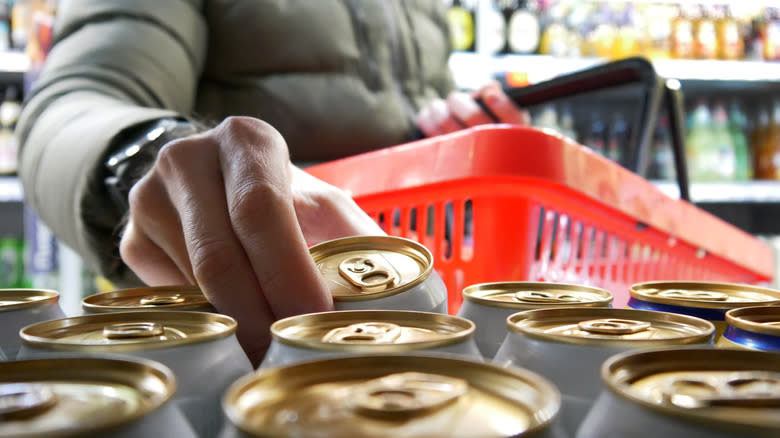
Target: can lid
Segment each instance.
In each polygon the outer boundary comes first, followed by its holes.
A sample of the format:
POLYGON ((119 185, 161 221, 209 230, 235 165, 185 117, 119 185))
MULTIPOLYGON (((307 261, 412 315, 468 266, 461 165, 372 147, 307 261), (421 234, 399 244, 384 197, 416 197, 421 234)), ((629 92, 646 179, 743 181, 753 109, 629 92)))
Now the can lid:
POLYGON ((778 337, 780 337, 780 306, 755 306, 753 307, 744 307, 731 310, 726 313, 726 318, 727 324, 750 332, 763 334, 778 337))
POLYGON ((45 303, 56 303, 59 298, 59 293, 53 290, 39 289, 25 289, 0 289, 0 312, 5 311, 11 311, 26 308, 38 306, 45 303))
POLYGON ((684 348, 622 353, 607 360, 602 367, 602 378, 611 392, 634 403, 669 416, 707 423, 711 427, 721 429, 725 427, 737 431, 740 436, 776 436, 780 429, 780 354, 766 352, 730 349, 696 348, 684 348))
POLYGON ((679 345, 711 342, 715 329, 711 322, 692 316, 663 312, 628 309, 567 307, 522 311, 509 316, 507 320, 508 329, 512 332, 547 341, 577 344, 622 347, 648 347, 666 345, 679 345))
POLYGON ((463 342, 472 337, 475 330, 474 323, 464 318, 443 314, 413 311, 391 310, 361 311, 363 310, 315 313, 290 317, 275 322, 271 327, 271 332, 276 341, 308 349, 379 353, 387 353, 429 349, 463 342))
POLYGON ((0 437, 46 437, 85 436, 138 419, 158 408, 171 398, 176 388, 176 382, 173 374, 167 367, 155 362, 144 360, 123 360, 100 358, 59 358, 16 361, 0 363, 0 437))
POLYGON ((96 313, 141 310, 190 310, 213 311, 214 309, 200 289, 196 286, 169 286, 147 287, 124 289, 91 295, 82 299, 82 306, 84 310, 96 313))
POLYGON ((417 242, 407 239, 389 236, 355 236, 323 242, 310 248, 310 253, 315 263, 326 280, 335 301, 355 301, 380 298, 400 293, 410 289, 425 281, 432 272, 433 258, 429 250, 417 242))
POLYGON ((76 351, 106 352, 131 351, 154 348, 166 348, 209 341, 228 336, 236 332, 237 322, 229 316, 203 312, 179 311, 135 311, 97 314, 65 318, 33 324, 22 329, 19 334, 23 342, 37 348, 76 351))
POLYGON ((255 436, 312 436, 316 435, 362 437, 429 437, 522 436, 546 429, 560 408, 560 395, 556 388, 544 378, 529 371, 512 367, 506 368, 483 362, 441 357, 388 355, 384 356, 363 356, 313 361, 286 367, 268 369, 243 377, 232 385, 223 398, 223 408, 231 422, 244 431, 255 436))
POLYGON ((499 282, 475 284, 464 288, 462 293, 465 300, 490 306, 514 309, 532 309, 559 306, 609 307, 612 301, 612 294, 606 290, 588 286, 560 283, 532 282, 499 282))
POLYGON ((725 283, 707 282, 673 281, 669 282, 659 281, 634 284, 630 289, 630 296, 635 299, 662 304, 699 308, 729 309, 740 307, 763 305, 780 304, 780 291, 772 289, 749 285, 725 283))

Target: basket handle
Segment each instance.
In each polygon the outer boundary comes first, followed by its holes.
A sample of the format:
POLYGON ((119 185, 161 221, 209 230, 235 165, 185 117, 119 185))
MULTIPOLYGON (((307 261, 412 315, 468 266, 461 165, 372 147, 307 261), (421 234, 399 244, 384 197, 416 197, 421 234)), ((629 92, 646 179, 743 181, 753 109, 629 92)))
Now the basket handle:
MULTIPOLYGON (((672 130, 674 153, 681 198, 688 200, 688 186, 682 131, 682 107, 679 101, 679 90, 671 90, 667 85, 666 80, 657 75, 653 66, 647 59, 640 57, 632 57, 599 65, 524 87, 504 89, 505 93, 520 107, 540 104, 557 99, 600 90, 604 90, 630 84, 638 84, 642 87, 638 104, 638 129, 632 130, 627 152, 628 156, 624 163, 625 167, 644 177, 646 174, 650 147, 658 114, 665 99, 670 114, 672 130)), ((499 121, 478 97, 477 102, 493 120, 499 121)))

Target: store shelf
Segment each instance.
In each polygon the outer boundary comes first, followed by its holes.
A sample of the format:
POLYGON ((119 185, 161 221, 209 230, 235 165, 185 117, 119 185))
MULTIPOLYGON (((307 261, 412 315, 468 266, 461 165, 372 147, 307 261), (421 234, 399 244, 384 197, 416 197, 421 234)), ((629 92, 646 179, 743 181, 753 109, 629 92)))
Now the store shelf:
MULTIPOLYGON (((698 204, 709 203, 776 203, 780 204, 780 181, 747 181, 745 182, 725 182, 693 183, 690 187, 690 195, 693 202, 698 204)), ((657 187, 670 197, 679 198, 679 188, 675 182, 655 182, 657 187)))
POLYGON ((30 63, 28 57, 23 52, 0 52, 0 84, 10 84, 8 83, 22 84, 24 79, 24 74, 29 68, 30 63))
POLYGON ((14 176, 0 176, 0 202, 22 202, 23 196, 22 186, 18 177, 14 176))
MULTIPOLYGON (((464 52, 452 53, 449 64, 455 76, 456 85, 460 88, 473 89, 496 77, 507 72, 525 73, 530 83, 537 83, 557 76, 592 67, 608 60, 597 58, 560 58, 544 55, 501 55, 495 56, 464 52)), ((695 82, 700 81, 729 83, 742 82, 754 83, 761 82, 776 82, 780 85, 780 62, 706 60, 659 60, 654 62, 657 73, 663 77, 695 82)))

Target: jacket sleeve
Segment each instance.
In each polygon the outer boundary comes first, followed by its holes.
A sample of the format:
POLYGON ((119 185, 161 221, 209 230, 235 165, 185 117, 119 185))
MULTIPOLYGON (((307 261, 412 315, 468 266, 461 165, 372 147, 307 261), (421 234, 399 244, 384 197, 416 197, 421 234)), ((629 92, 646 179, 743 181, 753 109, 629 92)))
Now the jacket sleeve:
POLYGON ((105 175, 104 165, 111 140, 128 128, 154 119, 191 113, 198 81, 206 55, 207 29, 201 11, 201 0, 126 0, 118 1, 90 0, 70 0, 61 4, 55 27, 55 44, 33 89, 26 101, 17 129, 20 145, 20 173, 26 201, 60 240, 80 254, 87 265, 121 284, 121 267, 113 235, 121 217, 113 207, 103 183, 105 175))

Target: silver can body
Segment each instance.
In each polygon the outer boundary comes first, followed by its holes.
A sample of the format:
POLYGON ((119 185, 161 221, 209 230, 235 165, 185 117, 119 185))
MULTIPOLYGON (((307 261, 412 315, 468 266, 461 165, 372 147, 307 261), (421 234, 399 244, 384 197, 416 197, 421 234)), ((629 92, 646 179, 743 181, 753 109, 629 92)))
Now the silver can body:
POLYGON ((600 369, 603 362, 612 355, 629 350, 629 348, 599 347, 552 342, 526 337, 516 333, 509 333, 494 359, 497 364, 504 366, 515 366, 528 369, 546 377, 560 389, 562 397, 561 418, 564 427, 570 435, 574 434, 603 387, 600 375, 600 369))
POLYGON ((198 436, 191 426, 189 422, 173 402, 169 402, 152 412, 138 419, 114 428, 109 429, 97 434, 91 434, 90 437, 99 438, 136 438, 174 436, 178 438, 197 438, 198 436))
POLYGON ((200 437, 215 437, 222 426, 223 420, 220 401, 225 390, 238 378, 254 370, 236 339, 235 334, 218 339, 168 348, 153 348, 142 350, 112 353, 107 353, 99 348, 83 347, 77 350, 68 351, 42 348, 24 344, 19 353, 19 359, 74 356, 103 356, 144 358, 159 362, 167 366, 173 371, 178 383, 174 403, 182 412, 200 437))
POLYGON ((575 438, 655 438, 659 437, 668 438, 745 438, 749 436, 734 430, 728 431, 718 427, 709 426, 705 423, 692 421, 660 413, 618 397, 610 391, 605 389, 600 395, 578 430, 575 438))
POLYGON ((0 312, 0 351, 0 360, 4 355, 6 360, 13 360, 17 358, 22 342, 19 336, 19 331, 26 326, 35 323, 57 319, 64 318, 65 314, 57 302, 45 302, 40 304, 13 310, 4 311, 0 312))
POLYGON ((519 311, 515 308, 503 307, 484 305, 464 299, 457 316, 465 318, 474 322, 476 326, 475 334, 474 338, 479 349, 482 354, 486 359, 490 359, 494 358, 506 337, 508 332, 506 322, 507 317, 519 311))
MULTIPOLYGON (((356 353, 348 351, 330 350, 323 350, 304 348, 287 344, 274 339, 263 361, 260 365, 260 369, 290 365, 313 360, 342 357, 360 356, 371 353, 356 353)), ((428 349, 411 349, 397 354, 430 355, 451 355, 459 357, 481 360, 482 356, 473 338, 472 336, 465 341, 428 349)), ((377 352, 376 354, 387 354, 386 350, 377 352)))
POLYGON ((432 270, 426 279, 418 285, 398 293, 392 295, 371 299, 345 300, 334 298, 334 306, 336 311, 347 310, 407 310, 440 313, 446 314, 448 310, 448 299, 446 285, 436 271, 432 270))

